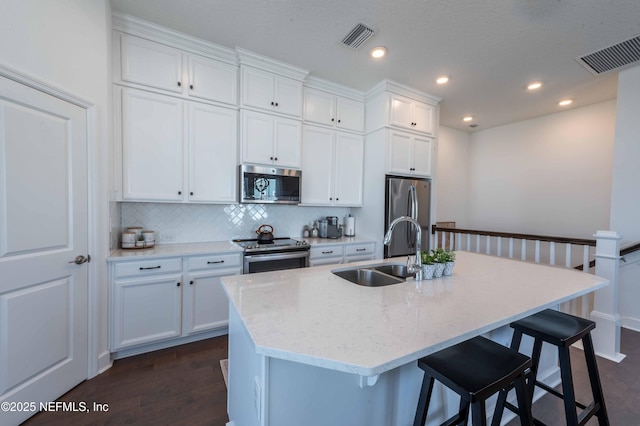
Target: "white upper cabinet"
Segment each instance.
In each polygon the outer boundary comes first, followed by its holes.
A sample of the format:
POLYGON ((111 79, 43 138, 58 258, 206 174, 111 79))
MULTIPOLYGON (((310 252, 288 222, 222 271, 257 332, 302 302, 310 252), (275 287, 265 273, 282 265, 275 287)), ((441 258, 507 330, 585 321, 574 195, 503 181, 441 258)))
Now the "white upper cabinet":
POLYGON ((237 177, 237 110, 194 102, 188 102, 178 98, 129 88, 119 88, 117 92, 121 118, 122 158, 122 201, 161 201, 211 203, 232 203, 237 201, 236 189, 237 177))
POLYGON ((242 81, 241 94, 241 106, 257 108, 263 110, 274 113, 287 115, 300 118, 302 115, 302 82, 297 80, 259 69, 242 65, 241 69, 242 81))
POLYGON ((301 152, 302 126, 300 121, 254 111, 241 110, 241 155, 242 163, 269 165, 291 168, 301 168, 301 152))
POLYGON ((391 101, 390 116, 390 126, 396 126, 417 131, 428 134, 433 135, 434 131, 434 115, 435 107, 400 95, 392 94, 390 97, 391 101))
POLYGON ((433 143, 433 139, 406 132, 391 130, 388 135, 387 146, 387 173, 412 176, 427 177, 431 176, 432 147, 433 143))
POLYGON ((123 200, 156 201, 181 201, 183 197, 183 116, 184 112, 183 103, 180 99, 153 93, 131 89, 123 89, 117 92, 120 94, 122 115, 121 125, 122 129, 122 164, 123 200))
POLYGON ((118 76, 124 84, 134 84, 170 92, 187 98, 191 97, 203 100, 233 105, 237 105, 238 67, 233 64, 199 55, 189 53, 160 43, 131 35, 115 33, 114 42, 116 50, 114 64, 114 76, 118 82, 118 76))
POLYGON ((305 87, 304 92, 304 119, 306 122, 324 125, 334 127, 340 129, 360 132, 364 131, 364 103, 344 97, 339 96, 313 88, 305 87))
POLYGON ((313 126, 304 126, 303 135, 302 167, 303 171, 302 188, 302 204, 311 205, 336 206, 360 206, 362 202, 364 157, 364 138, 360 135, 313 126))
POLYGON ((162 44, 133 36, 121 34, 119 38, 120 42, 121 79, 124 81, 178 93, 183 93, 182 82, 182 51, 162 44))
POLYGON ((188 198, 189 202, 226 202, 233 203, 237 201, 237 111, 210 105, 195 103, 189 103, 188 147, 189 159, 188 163, 189 189, 188 198))
POLYGON ((188 95, 194 97, 209 100, 221 102, 232 105, 237 105, 238 70, 237 66, 196 55, 188 55, 189 79, 188 95))

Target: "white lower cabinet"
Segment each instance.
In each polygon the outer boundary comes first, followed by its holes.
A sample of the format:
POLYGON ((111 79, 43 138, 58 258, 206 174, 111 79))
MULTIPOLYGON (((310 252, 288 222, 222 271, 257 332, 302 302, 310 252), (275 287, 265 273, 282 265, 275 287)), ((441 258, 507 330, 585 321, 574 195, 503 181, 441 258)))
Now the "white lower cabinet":
POLYGON ((375 242, 363 242, 361 243, 338 243, 334 244, 328 243, 324 243, 311 246, 309 262, 310 266, 315 266, 337 264, 371 260, 375 260, 375 242))
POLYGON ((197 340, 197 335, 201 334, 203 338, 210 337, 209 332, 222 329, 228 325, 228 301, 220 280, 222 276, 242 274, 242 253, 224 253, 202 256, 180 257, 130 261, 115 261, 111 269, 111 352, 138 348, 138 353, 156 349, 160 343, 165 347, 183 343, 185 339, 197 340))

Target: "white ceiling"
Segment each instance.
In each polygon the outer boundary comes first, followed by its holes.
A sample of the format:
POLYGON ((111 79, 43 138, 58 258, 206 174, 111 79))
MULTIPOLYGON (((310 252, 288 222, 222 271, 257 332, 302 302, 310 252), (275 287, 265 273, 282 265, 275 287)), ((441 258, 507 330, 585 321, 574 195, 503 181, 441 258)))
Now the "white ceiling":
POLYGON ((365 91, 386 78, 411 86, 441 98, 441 125, 468 131, 474 130, 460 120, 465 115, 474 115, 479 130, 559 111, 557 101, 566 97, 574 99, 573 108, 616 98, 617 72, 597 76, 591 74, 574 59, 640 34, 640 0, 294 0, 110 0, 114 9, 228 47, 241 47, 309 70, 313 75, 365 91), (376 34, 355 52, 339 42, 353 26, 361 22, 375 29, 376 34), (369 50, 376 45, 386 46, 389 52, 383 60, 375 61, 369 57, 369 50), (534 80, 542 81, 545 85, 535 93, 527 93, 525 85, 534 80), (451 82, 444 87, 435 85, 434 78, 442 74, 451 75, 451 82))

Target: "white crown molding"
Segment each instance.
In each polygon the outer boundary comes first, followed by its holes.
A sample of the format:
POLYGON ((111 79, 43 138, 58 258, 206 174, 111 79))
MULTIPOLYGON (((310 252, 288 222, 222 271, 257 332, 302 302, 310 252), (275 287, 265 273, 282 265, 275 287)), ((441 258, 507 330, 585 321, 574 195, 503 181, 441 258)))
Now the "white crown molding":
POLYGON ((367 101, 368 101, 382 93, 387 92, 391 92, 433 105, 437 105, 441 100, 440 98, 391 80, 385 79, 366 92, 365 97, 367 101))
POLYGON ((229 63, 233 65, 237 65, 237 57, 234 49, 229 48, 195 37, 131 16, 114 12, 112 16, 112 26, 114 30, 160 42, 185 51, 209 57, 229 63))
POLYGON ((360 91, 349 87, 338 84, 328 80, 313 76, 307 76, 304 85, 306 87, 326 91, 336 95, 346 97, 357 101, 364 102, 365 98, 365 92, 360 91))
POLYGON ((256 53, 239 47, 235 47, 240 65, 246 65, 265 70, 301 81, 309 74, 308 70, 291 65, 256 53))

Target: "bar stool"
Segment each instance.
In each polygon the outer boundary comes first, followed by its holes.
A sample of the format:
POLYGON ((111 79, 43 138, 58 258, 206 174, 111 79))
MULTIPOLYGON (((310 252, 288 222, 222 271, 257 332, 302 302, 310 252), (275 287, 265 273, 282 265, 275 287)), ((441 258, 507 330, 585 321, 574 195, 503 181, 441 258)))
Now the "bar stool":
MULTIPOLYGON (((584 425, 592 416, 596 415, 600 426, 609 424, 590 331, 595 328, 595 322, 553 310, 548 309, 510 324, 514 331, 511 348, 515 350, 519 349, 523 333, 535 338, 532 356, 532 364, 531 373, 527 384, 529 397, 533 398, 535 385, 564 400, 566 424, 570 426, 577 425, 584 425), (578 340, 582 340, 585 358, 594 401, 588 406, 576 401, 572 377, 569 347, 578 340), (563 394, 536 380, 543 341, 555 345, 558 349, 563 394), (577 410, 578 406, 583 410, 578 416, 577 410)), ((492 425, 498 425, 505 407, 516 413, 516 408, 506 402, 507 390, 500 393, 496 406, 492 425)), ((544 424, 538 420, 533 419, 536 425, 544 424)))
POLYGON ((485 402, 490 396, 507 387, 516 387, 519 407, 524 408, 520 416, 522 425, 532 425, 530 398, 525 384, 531 363, 530 358, 515 351, 482 337, 476 337, 422 358, 418 360, 418 367, 425 371, 414 422, 414 426, 424 426, 435 379, 436 379, 461 396, 458 413, 441 425, 467 424, 470 404, 472 413, 472 422, 474 426, 486 425, 486 415, 485 402))

